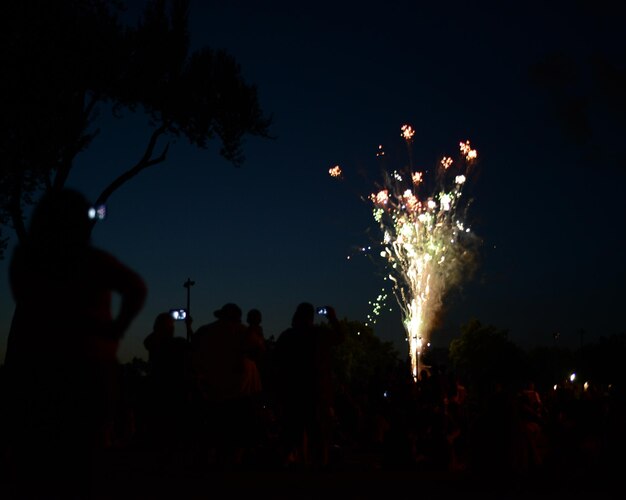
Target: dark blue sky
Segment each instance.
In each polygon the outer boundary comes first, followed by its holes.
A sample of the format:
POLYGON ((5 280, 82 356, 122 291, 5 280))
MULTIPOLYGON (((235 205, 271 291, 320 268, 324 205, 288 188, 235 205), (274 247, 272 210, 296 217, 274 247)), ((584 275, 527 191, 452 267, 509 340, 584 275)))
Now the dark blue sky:
MULTIPOLYGON (((150 290, 146 306, 127 334, 120 351, 121 361, 147 356, 141 344, 158 312, 185 305, 184 280, 193 278, 192 311, 196 326, 214 320, 212 312, 227 301, 263 311, 266 336, 276 335, 289 326, 292 312, 300 301, 334 305, 340 317, 364 322, 383 283, 380 267, 364 257, 346 260, 355 247, 368 243, 377 230, 368 204, 359 199, 375 190, 373 182, 379 179, 375 154, 379 143, 400 163, 408 160, 399 129, 405 122, 415 129, 411 161, 432 167, 443 155, 456 155, 458 141, 469 139, 480 155, 476 174, 468 186, 474 199, 467 221, 483 242, 477 274, 449 295, 431 343, 444 347, 471 317, 510 331, 510 338, 524 346, 552 342, 552 333, 559 331, 563 343, 576 347, 583 328, 586 340, 624 331, 623 309, 625 269, 624 210, 620 199, 626 173, 603 162, 585 159, 564 138, 544 95, 529 83, 529 66, 558 48, 580 55, 596 47, 624 48, 622 34, 578 15, 576 8, 543 7, 540 2, 479 4, 467 2, 205 2, 191 1, 190 26, 193 45, 227 49, 240 63, 247 81, 257 84, 262 108, 274 117, 274 140, 246 139, 246 163, 237 169, 218 156, 216 142, 207 150, 194 149, 182 140, 172 144, 167 162, 141 174, 113 195, 108 205, 109 217, 95 229, 93 243, 114 253, 144 276, 150 290), (333 181, 326 171, 338 163, 346 174, 343 182, 333 181)), ((101 134, 90 149, 80 156, 68 183, 94 199, 103 187, 141 155, 150 132, 145 116, 138 115, 116 122, 102 110, 101 134)), ((405 350, 399 311, 390 294, 391 309, 376 324, 376 334, 405 350)), ((3 354, 14 302, 3 300, 0 306, 0 350, 3 354)), ((2 296, 11 298, 6 278, 1 280, 2 296)))

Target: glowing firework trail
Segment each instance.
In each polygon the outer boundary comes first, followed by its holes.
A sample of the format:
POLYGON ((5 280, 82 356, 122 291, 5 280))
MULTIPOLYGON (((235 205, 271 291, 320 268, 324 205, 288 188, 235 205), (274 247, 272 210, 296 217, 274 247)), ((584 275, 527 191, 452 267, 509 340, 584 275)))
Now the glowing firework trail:
MULTIPOLYGON (((463 218, 467 203, 463 203, 462 192, 472 164, 478 156, 468 141, 460 143, 461 161, 455 162, 450 158, 444 156, 437 168, 435 191, 428 192, 424 182, 424 173, 417 171, 385 173, 385 184, 379 192, 369 196, 374 206, 373 215, 383 234, 381 255, 388 266, 393 292, 402 312, 403 325, 406 331, 413 377, 417 379, 420 369, 420 358, 436 313, 441 309, 443 295, 453 285, 459 282, 472 258, 470 247, 466 244, 469 240, 469 228, 464 225, 463 218)), ((404 139, 410 141, 413 136, 412 129, 405 125, 402 129, 404 139)))

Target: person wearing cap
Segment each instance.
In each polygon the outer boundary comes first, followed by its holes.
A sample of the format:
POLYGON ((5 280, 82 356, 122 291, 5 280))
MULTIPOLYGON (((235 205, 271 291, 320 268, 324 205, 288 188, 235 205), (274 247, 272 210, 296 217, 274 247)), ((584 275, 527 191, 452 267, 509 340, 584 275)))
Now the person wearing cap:
POLYGON ((241 364, 241 344, 246 327, 242 324, 242 311, 235 303, 227 303, 213 313, 217 320, 199 327, 194 333, 191 340, 192 358, 192 366, 204 395, 210 399, 230 398, 239 394, 240 388, 241 364))
POLYGON ((245 411, 243 385, 246 328, 242 321, 242 310, 236 303, 227 303, 213 313, 216 320, 197 329, 191 338, 192 368, 195 379, 197 393, 203 416, 202 433, 209 438, 205 445, 215 450, 215 458, 218 466, 228 466, 240 463, 243 448, 241 428, 245 411))

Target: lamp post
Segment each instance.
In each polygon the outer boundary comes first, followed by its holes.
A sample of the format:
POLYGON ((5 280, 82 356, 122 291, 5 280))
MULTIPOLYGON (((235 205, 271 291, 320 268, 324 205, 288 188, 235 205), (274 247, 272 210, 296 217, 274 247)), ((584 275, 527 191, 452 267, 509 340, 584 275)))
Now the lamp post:
POLYGON ((191 286, 195 285, 195 281, 193 281, 189 278, 182 284, 187 290, 187 318, 186 324, 187 328, 187 341, 191 341, 191 329, 189 325, 189 321, 191 320, 190 301, 190 294, 191 286))

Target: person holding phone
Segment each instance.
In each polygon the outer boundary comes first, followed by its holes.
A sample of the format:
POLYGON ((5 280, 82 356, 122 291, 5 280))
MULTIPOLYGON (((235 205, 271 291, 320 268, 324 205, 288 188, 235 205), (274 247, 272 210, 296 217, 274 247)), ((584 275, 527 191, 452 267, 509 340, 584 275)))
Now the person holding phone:
POLYGON ((117 350, 121 339, 142 308, 147 294, 146 284, 139 274, 108 252, 92 245, 90 239, 94 222, 90 204, 80 192, 70 189, 50 189, 43 196, 33 211, 25 239, 16 246, 9 267, 9 282, 15 305, 5 358, 8 390, 6 435, 19 488, 29 492, 26 497, 39 497, 41 493, 35 489, 45 484, 47 496, 85 494, 91 475, 91 455, 108 445, 119 393, 117 350), (119 308, 113 308, 113 294, 119 297, 119 308))
POLYGON ((287 465, 292 464, 322 468, 329 464, 333 414, 333 390, 331 358, 334 348, 345 340, 345 330, 338 320, 335 310, 331 305, 316 309, 311 303, 303 302, 298 305, 292 319, 291 327, 281 333, 276 342, 274 357, 280 417, 282 425, 282 439, 284 459, 287 465), (315 312, 326 317, 329 324, 325 325, 315 323, 315 312))

